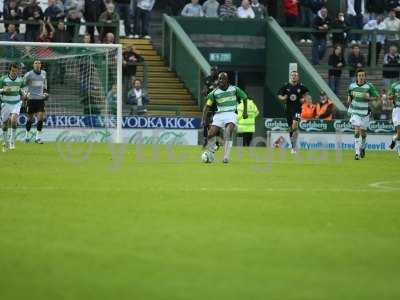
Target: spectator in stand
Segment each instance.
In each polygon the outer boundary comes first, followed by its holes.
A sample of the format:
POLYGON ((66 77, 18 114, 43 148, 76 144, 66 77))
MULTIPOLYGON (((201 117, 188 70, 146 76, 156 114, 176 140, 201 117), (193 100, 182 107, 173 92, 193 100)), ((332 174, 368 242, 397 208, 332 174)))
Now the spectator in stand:
POLYGON ((331 26, 332 29, 342 30, 342 32, 332 33, 332 44, 335 45, 341 45, 343 50, 345 48, 346 44, 346 39, 348 26, 345 20, 345 17, 343 12, 338 12, 336 18, 333 22, 331 26))
POLYGON ((135 24, 134 29, 135 33, 135 38, 139 38, 141 36, 145 38, 146 39, 151 39, 150 35, 149 34, 149 28, 150 24, 151 12, 155 3, 155 0, 136 0, 135 15, 135 24))
POLYGON ((249 0, 243 0, 241 5, 237 10, 237 14, 238 18, 247 19, 254 19, 255 17, 254 11, 252 9, 249 0))
POLYGON ((327 39, 327 35, 331 21, 330 20, 327 9, 324 6, 318 13, 316 17, 313 22, 313 28, 319 31, 313 33, 312 59, 313 64, 318 65, 323 58, 325 54, 326 50, 327 39))
MULTIPOLYGON (((99 18, 99 22, 101 22, 109 24, 118 25, 119 27, 120 21, 119 14, 115 12, 115 8, 114 4, 110 3, 107 3, 106 6, 106 11, 105 11, 101 14, 99 18)), ((115 36, 117 32, 117 28, 113 27, 103 26, 102 31, 101 29, 100 39, 103 41, 107 33, 113 33, 113 36, 115 36)))
POLYGON ((329 57, 328 63, 331 67, 328 72, 329 84, 330 87, 333 92, 338 96, 339 90, 341 77, 343 68, 344 68, 346 64, 345 61, 343 53, 343 49, 341 45, 336 45, 333 49, 332 53, 329 57))
POLYGON ((398 68, 400 67, 400 55, 399 55, 397 46, 393 45, 389 47, 389 52, 384 55, 383 69, 382 74, 383 80, 383 84, 386 90, 389 90, 390 88, 391 83, 398 80, 399 76, 399 72, 398 68))
POLYGON ((116 6, 116 10, 121 19, 123 20, 125 33, 125 37, 133 38, 133 36, 131 30, 131 26, 133 23, 133 17, 130 2, 131 4, 131 0, 115 0, 116 6))
MULTIPOLYGON (((383 22, 386 30, 390 31, 399 32, 400 30, 400 20, 396 16, 396 12, 393 8, 384 20, 383 22)), ((385 49, 386 47, 385 52, 387 52, 390 46, 393 45, 400 46, 399 44, 400 37, 398 33, 395 34, 386 34, 385 49)))
POLYGON ((42 22, 40 29, 40 33, 37 39, 37 42, 52 42, 54 34, 54 28, 51 23, 52 22, 42 22))
POLYGON ((44 13, 44 19, 47 21, 53 22, 57 22, 60 20, 64 20, 65 15, 63 10, 61 10, 59 6, 56 5, 56 1, 54 0, 48 0, 48 6, 45 10, 44 13))
POLYGON ((187 17, 203 17, 204 15, 203 9, 201 5, 199 4, 199 0, 191 0, 191 3, 186 4, 184 8, 182 10, 181 15, 187 17))
MULTIPOLYGON (((396 13, 396 17, 399 18, 400 18, 400 0, 388 0, 387 3, 386 7, 388 11, 389 11, 393 9, 396 13)), ((382 1, 383 3, 383 0, 382 1)))
POLYGON ((166 6, 166 11, 175 16, 180 15, 181 11, 184 6, 186 2, 186 0, 164 0, 163 2, 166 6))
MULTIPOLYGON (((23 10, 23 16, 24 20, 30 21, 34 21, 38 22, 43 20, 43 12, 36 0, 31 0, 31 1, 27 7, 23 10)), ((40 24, 27 24, 26 27, 25 40, 28 41, 36 41, 40 33, 40 24)))
POLYGON ((315 118, 317 119, 326 120, 332 120, 333 118, 334 113, 335 109, 333 102, 329 99, 325 92, 322 91, 320 94, 320 100, 321 101, 316 104, 316 114, 315 118))
POLYGON ((123 53, 123 87, 124 99, 128 98, 127 97, 128 88, 130 84, 133 77, 135 77, 136 73, 137 63, 141 62, 144 60, 142 56, 136 51, 133 45, 129 45, 125 51, 123 53))
POLYGON ((387 7, 385 0, 366 0, 366 10, 369 15, 369 19, 376 19, 379 15, 383 15, 384 14, 387 7))
MULTIPOLYGON (((383 21, 383 15, 379 15, 375 17, 377 18, 376 19, 372 19, 367 22, 364 26, 363 30, 385 30, 385 24, 383 21)), ((385 42, 385 38, 384 34, 377 34, 376 37, 376 64, 378 64, 379 57, 382 47, 383 46, 385 42)), ((369 47, 368 54, 368 66, 372 65, 371 64, 371 52, 372 48, 373 38, 372 34, 368 34, 368 43, 369 47)))
MULTIPOLYGON (((23 19, 23 12, 21 8, 17 6, 17 1, 15 0, 10 0, 6 6, 5 5, 3 15, 4 21, 19 21, 23 19)), ((15 26, 18 33, 19 30, 19 24, 15 24, 15 26)), ((4 25, 5 28, 8 28, 8 23, 5 22, 4 25)))
POLYGON ((304 101, 301 107, 301 119, 303 120, 307 120, 314 119, 316 115, 316 105, 314 104, 313 103, 311 96, 308 94, 307 93, 304 97, 304 101))
POLYGON ((87 44, 92 43, 91 37, 89 33, 85 33, 83 36, 82 41, 82 43, 86 43, 87 44))
POLYGON ((64 21, 59 21, 56 28, 53 39, 54 42, 63 43, 70 43, 71 41, 71 37, 66 29, 66 27, 64 21))
MULTIPOLYGON (((86 22, 98 22, 99 20, 100 15, 102 14, 105 9, 105 5, 103 1, 104 0, 85 0, 84 13, 84 18, 86 22)), ((86 26, 86 31, 90 34, 92 43, 93 42, 95 42, 95 37, 94 33, 95 27, 93 26, 86 26)), ((98 27, 97 26, 97 30, 100 34, 102 28, 98 27)))
POLYGON ((310 6, 314 15, 315 18, 319 12, 324 6, 325 8, 328 1, 326 0, 309 0, 310 2, 310 6))
POLYGON ((298 25, 299 11, 298 0, 283 0, 284 9, 284 13, 286 21, 286 24, 284 24, 288 27, 293 27, 298 25))
MULTIPOLYGON (((347 0, 347 9, 348 21, 352 29, 362 29, 363 27, 363 16, 365 13, 365 0, 347 0)), ((351 33, 349 37, 350 41, 351 39, 352 44, 359 43, 360 43, 361 38, 361 34, 356 33, 358 34, 351 33)))
POLYGON ((352 48, 347 60, 347 63, 349 67, 349 77, 351 78, 351 82, 355 82, 355 73, 357 69, 360 69, 365 67, 365 58, 363 54, 362 54, 358 45, 354 44, 353 46, 352 44, 352 48))
POLYGON ((251 0, 251 6, 253 10, 255 15, 255 19, 264 19, 266 18, 268 14, 267 9, 264 5, 259 3, 259 0, 251 0))
POLYGON ((132 89, 129 90, 128 95, 128 100, 127 104, 133 105, 133 109, 131 110, 131 114, 145 114, 147 111, 146 106, 149 102, 149 99, 147 95, 146 91, 144 91, 142 87, 142 83, 140 79, 133 79, 132 82, 132 89))
POLYGON ((232 4, 232 0, 225 0, 224 4, 220 5, 219 10, 219 16, 222 18, 232 18, 236 17, 236 7, 232 4))
MULTIPOLYGON (((312 10, 310 0, 300 0, 299 5, 300 12, 301 24, 303 27, 310 28, 315 17, 316 16, 312 10)), ((300 41, 300 43, 307 43, 311 44, 312 42, 310 33, 304 33, 300 41)))
MULTIPOLYGON (((65 3, 65 10, 66 12, 67 22, 71 23, 78 24, 81 22, 85 5, 85 0, 66 0, 65 3)), ((71 39, 75 37, 75 33, 79 36, 79 27, 77 27, 77 31, 75 32, 75 30, 76 26, 72 25, 68 25, 67 30, 71 39)))
MULTIPOLYGON (((5 34, 4 40, 7 41, 11 41, 18 42, 22 40, 17 31, 15 24, 8 24, 7 31, 5 34)), ((10 49, 11 50, 13 50, 11 46, 10 49)))
POLYGON ((208 0, 204 2, 203 6, 204 16, 207 17, 218 17, 218 14, 219 4, 217 0, 208 0))
POLYGON ((115 37, 113 33, 109 32, 106 34, 105 35, 105 36, 103 40, 103 43, 106 44, 114 44, 115 42, 115 37))

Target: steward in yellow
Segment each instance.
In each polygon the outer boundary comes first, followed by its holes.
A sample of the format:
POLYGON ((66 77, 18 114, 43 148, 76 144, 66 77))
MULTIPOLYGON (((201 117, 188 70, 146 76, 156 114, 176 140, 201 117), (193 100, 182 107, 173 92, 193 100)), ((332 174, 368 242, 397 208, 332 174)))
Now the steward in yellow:
POLYGON ((251 141, 253 136, 253 134, 255 131, 255 120, 259 113, 258 109, 253 100, 249 99, 247 101, 247 109, 248 117, 247 119, 243 119, 242 114, 243 116, 243 101, 239 104, 237 108, 238 116, 238 122, 237 126, 239 135, 243 137, 243 146, 250 146, 251 141))

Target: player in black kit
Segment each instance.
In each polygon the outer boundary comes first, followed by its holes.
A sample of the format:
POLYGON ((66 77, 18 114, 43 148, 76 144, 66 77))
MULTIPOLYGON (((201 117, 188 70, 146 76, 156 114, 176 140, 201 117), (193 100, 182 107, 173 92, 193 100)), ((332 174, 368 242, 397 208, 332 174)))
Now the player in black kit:
POLYGON ((289 83, 286 83, 278 92, 278 98, 281 100, 286 102, 286 114, 287 122, 289 127, 289 131, 291 143, 291 153, 296 155, 297 151, 298 123, 300 120, 301 108, 304 96, 310 91, 303 85, 299 81, 299 75, 297 71, 292 71, 290 74, 290 78, 289 83))

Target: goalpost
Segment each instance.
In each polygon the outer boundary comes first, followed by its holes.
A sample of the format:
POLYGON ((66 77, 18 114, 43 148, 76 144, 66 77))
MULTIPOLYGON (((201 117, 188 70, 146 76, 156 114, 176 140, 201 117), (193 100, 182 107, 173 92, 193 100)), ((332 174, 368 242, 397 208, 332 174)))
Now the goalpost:
POLYGON ((46 102, 46 115, 89 115, 91 120, 99 120, 102 127, 111 131, 114 142, 122 143, 122 44, 54 43, 26 42, 10 42, 0 41, 0 76, 8 74, 8 68, 11 63, 18 63, 21 67, 21 77, 32 68, 33 61, 38 60, 42 61, 42 69, 47 72, 48 82, 49 98, 46 102))

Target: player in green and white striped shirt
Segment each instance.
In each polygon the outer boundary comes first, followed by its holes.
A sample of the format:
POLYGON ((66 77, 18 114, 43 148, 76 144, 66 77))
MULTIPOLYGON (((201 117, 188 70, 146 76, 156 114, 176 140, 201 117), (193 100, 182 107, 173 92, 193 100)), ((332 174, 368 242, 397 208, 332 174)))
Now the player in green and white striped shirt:
POLYGON ((1 117, 3 129, 3 152, 5 152, 8 147, 11 149, 15 149, 15 144, 17 124, 17 120, 21 107, 22 103, 21 99, 27 97, 23 93, 22 89, 25 85, 24 80, 18 76, 19 68, 17 64, 14 63, 10 65, 9 74, 5 75, 0 78, 0 91, 2 103, 1 106, 1 117), (12 129, 10 139, 8 139, 8 122, 10 118, 12 129))
POLYGON ((356 82, 351 83, 349 87, 348 92, 349 112, 351 115, 350 121, 354 128, 355 132, 355 159, 358 160, 361 156, 361 158, 365 157, 365 149, 366 145, 367 129, 369 125, 369 101, 379 96, 378 90, 370 83, 366 81, 366 72, 360 69, 356 71, 356 82))
POLYGON ((389 148, 394 149, 396 146, 399 157, 400 157, 400 81, 399 81, 392 84, 389 93, 389 99, 393 101, 394 106, 392 114, 392 119, 394 127, 395 127, 396 133, 393 137, 392 143, 391 144, 389 148))
POLYGON ((223 162, 228 164, 230 151, 232 144, 233 133, 235 129, 237 120, 237 116, 236 112, 238 103, 242 100, 244 105, 243 112, 243 118, 247 119, 247 97, 246 93, 236 86, 229 85, 227 73, 223 72, 218 75, 218 87, 208 94, 206 103, 203 112, 202 124, 206 124, 208 111, 211 106, 215 103, 217 106, 217 111, 214 116, 212 123, 207 135, 208 142, 206 147, 208 151, 214 153, 216 137, 220 129, 225 129, 224 155, 223 162))

